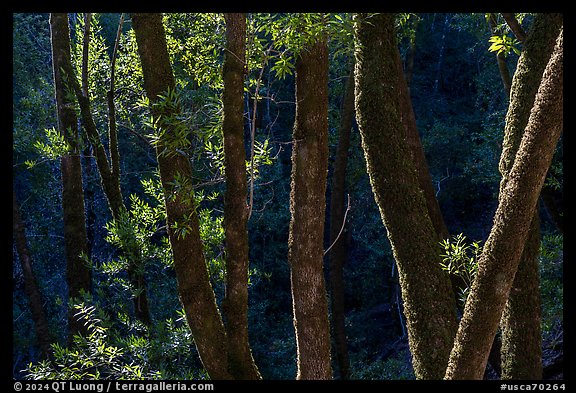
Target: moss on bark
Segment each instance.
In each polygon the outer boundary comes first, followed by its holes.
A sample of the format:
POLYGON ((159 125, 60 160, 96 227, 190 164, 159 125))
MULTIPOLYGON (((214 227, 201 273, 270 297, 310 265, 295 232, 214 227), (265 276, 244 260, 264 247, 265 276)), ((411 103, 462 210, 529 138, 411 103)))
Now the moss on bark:
MULTIPOLYGON (((508 300, 501 320, 502 336, 502 379, 542 379, 542 361, 541 322, 538 255, 540 243, 539 219, 537 211, 535 211, 527 240, 508 300)), ((505 190, 508 173, 513 163, 524 132, 543 72, 554 48, 557 35, 563 19, 561 14, 538 14, 527 38, 518 63, 511 92, 511 104, 507 114, 503 150, 500 163, 500 170, 502 171, 501 192, 505 190)))
POLYGON ((456 305, 448 276, 441 270, 436 233, 428 213, 425 198, 419 187, 418 176, 406 138, 401 116, 398 86, 400 77, 398 63, 399 54, 394 29, 394 14, 359 15, 355 16, 356 68, 356 113, 373 193, 389 238, 398 268, 415 374, 418 379, 441 379, 444 375, 456 330, 456 305))
POLYGON ((478 272, 467 301, 454 346, 446 375, 446 379, 482 379, 491 345, 497 329, 516 274, 533 219, 538 197, 541 189, 563 126, 563 34, 561 28, 552 57, 548 62, 542 78, 527 125, 511 169, 508 173, 506 186, 502 191, 492 230, 486 242, 479 263, 478 272))
POLYGON ((248 337, 248 283, 249 251, 247 225, 248 211, 246 201, 247 189, 246 162, 244 146, 244 125, 243 121, 244 111, 244 65, 246 49, 246 14, 225 14, 226 26, 226 48, 223 75, 224 88, 222 96, 223 104, 223 116, 224 158, 226 185, 226 191, 224 199, 224 220, 226 251, 226 290, 223 306, 228 342, 229 371, 237 379, 261 379, 260 374, 251 353, 248 337))

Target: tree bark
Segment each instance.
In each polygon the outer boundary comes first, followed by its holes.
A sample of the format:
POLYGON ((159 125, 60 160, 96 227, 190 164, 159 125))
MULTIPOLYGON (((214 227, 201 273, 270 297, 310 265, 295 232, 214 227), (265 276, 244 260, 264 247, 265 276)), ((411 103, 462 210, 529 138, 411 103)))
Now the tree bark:
POLYGON ((224 14, 226 25, 226 48, 223 75, 224 88, 222 93, 223 111, 224 165, 225 169, 226 189, 224 200, 224 219, 226 254, 226 290, 223 305, 223 311, 228 339, 228 350, 229 372, 237 379, 262 379, 251 353, 248 334, 248 284, 249 250, 247 224, 248 220, 246 160, 244 145, 244 129, 243 125, 244 107, 243 97, 244 93, 244 71, 246 52, 246 15, 241 13, 224 14))
POLYGON ((516 37, 520 42, 524 43, 526 39, 526 34, 524 30, 518 21, 513 13, 503 13, 501 14, 516 37))
POLYGON ((331 292, 331 325, 334 337, 337 361, 340 378, 345 380, 350 378, 350 369, 345 324, 345 308, 343 267, 347 260, 347 230, 342 231, 344 224, 346 209, 345 203, 346 171, 350 141, 350 136, 354 118, 354 64, 346 83, 341 113, 338 144, 334 164, 331 187, 330 212, 330 244, 332 248, 329 252, 329 276, 331 292))
POLYGON ((48 321, 43 306, 42 296, 38 287, 32 264, 32 259, 29 252, 26 236, 24 223, 20 214, 20 207, 17 200, 16 194, 13 190, 13 235, 19 260, 22 268, 24 280, 25 290, 28 297, 31 313, 35 328, 36 338, 43 358, 49 358, 52 352, 51 347, 51 336, 48 321))
MULTIPOLYGON (((87 58, 83 62, 83 70, 82 74, 83 86, 79 84, 72 66, 69 55, 61 65, 66 75, 68 86, 75 94, 79 105, 82 122, 92 148, 100 177, 103 190, 114 221, 122 220, 127 211, 122 195, 120 184, 119 155, 114 117, 113 91, 109 92, 107 97, 109 106, 109 143, 111 160, 109 161, 91 112, 91 106, 87 90, 87 58)), ((126 238, 120 243, 130 245, 121 251, 125 254, 128 264, 127 272, 132 285, 138 292, 134 299, 134 309, 136 318, 149 326, 151 322, 146 291, 145 277, 141 272, 143 263, 137 244, 132 238, 126 238)), ((85 34, 89 34, 89 29, 85 29, 84 46, 88 45, 89 41, 85 34)), ((88 49, 86 47, 83 51, 87 53, 88 49)))
MULTIPOLYGON (((68 17, 66 13, 50 13, 50 24, 55 92, 58 124, 58 130, 64 137, 71 149, 69 153, 61 157, 62 203, 64 225, 65 250, 67 265, 67 273, 68 295, 70 299, 78 298, 84 293, 91 293, 91 270, 83 257, 88 256, 88 247, 85 215, 81 165, 78 141, 77 119, 73 103, 67 96, 67 87, 66 76, 62 74, 62 70, 70 60, 70 36, 68 24, 68 17)), ((74 316, 74 309, 70 308, 68 317, 69 327, 69 342, 76 333, 86 333, 83 323, 74 316)))
POLYGON ((398 95, 399 73, 399 54, 395 35, 393 14, 357 14, 355 18, 355 53, 356 57, 355 96, 356 113, 373 193, 389 238, 398 268, 415 374, 418 379, 441 379, 444 375, 456 331, 456 305, 449 278, 441 269, 436 233, 428 212, 424 195, 420 191, 418 177, 402 122, 400 103, 398 95))
POLYGON ((413 28, 414 30, 414 35, 412 38, 411 36, 408 52, 406 56, 405 79, 407 86, 409 94, 410 96, 410 88, 412 81, 416 46, 415 45, 416 38, 416 34, 420 18, 416 17, 413 28))
POLYGON ((201 360, 211 379, 232 379, 228 367, 227 337, 211 284, 199 231, 199 223, 191 180, 192 176, 192 168, 188 157, 176 150, 170 140, 174 135, 173 123, 180 110, 172 104, 157 106, 161 96, 175 90, 175 82, 170 62, 161 14, 157 13, 132 14, 132 24, 135 32, 144 80, 144 88, 152 106, 152 112, 158 128, 163 130, 156 146, 161 181, 164 192, 168 233, 173 256, 179 295, 201 360), (178 228, 187 227, 187 233, 183 234, 178 228))
MULTIPOLYGON (((540 220, 536 209, 527 240, 507 303, 500 323, 502 330, 502 379, 542 379, 542 350, 539 276, 540 220)), ((505 141, 500 168, 502 176, 500 187, 501 193, 506 189, 507 177, 513 163, 524 132, 543 72, 554 48, 557 35, 562 23, 562 14, 538 14, 527 39, 517 66, 511 96, 514 102, 506 116, 505 141)))
POLYGON ((501 379, 528 380, 542 380, 542 351, 541 318, 540 282, 539 265, 540 235, 540 221, 537 212, 535 212, 520 262, 500 323, 502 333, 501 358, 501 379))
POLYGON ((427 208, 439 242, 449 237, 449 232, 446 226, 433 186, 432 180, 424 151, 418 130, 407 81, 403 73, 401 60, 399 56, 397 66, 400 77, 398 79, 398 94, 400 105, 400 112, 402 123, 405 129, 406 134, 406 138, 417 173, 419 186, 424 194, 427 208))
MULTIPOLYGON (((500 52, 496 54, 497 63, 504 88, 508 98, 510 96, 512 81, 508 68, 505 55, 505 54, 500 52)), ((489 23, 492 34, 497 34, 497 24, 496 17, 494 13, 489 13, 489 23)))
POLYGON ((492 230, 484 246, 476 277, 466 304, 446 374, 446 379, 481 379, 485 369, 489 351, 513 283, 530 230, 539 194, 541 189, 563 126, 563 33, 561 29, 557 39, 555 49, 546 67, 515 159, 507 177, 507 183, 501 194, 492 230))
POLYGON ((294 323, 297 347, 297 379, 332 379, 330 359, 330 336, 327 301, 323 269, 323 242, 328 154, 327 136, 328 128, 328 56, 327 41, 324 36, 301 51, 296 61, 296 109, 293 139, 290 205, 291 218, 289 230, 288 250, 293 304, 294 323))

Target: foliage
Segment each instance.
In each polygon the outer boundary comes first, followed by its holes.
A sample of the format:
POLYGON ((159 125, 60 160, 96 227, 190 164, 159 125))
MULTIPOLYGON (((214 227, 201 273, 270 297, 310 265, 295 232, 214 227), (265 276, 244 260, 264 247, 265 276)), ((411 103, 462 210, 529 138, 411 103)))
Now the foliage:
MULTIPOLYGON (((107 92, 109 88, 109 81, 111 70, 111 62, 107 44, 104 38, 101 34, 102 28, 99 21, 99 14, 92 14, 90 26, 90 33, 89 37, 90 43, 88 47, 87 87, 88 95, 91 104, 92 114, 97 125, 100 130, 107 130, 107 117, 108 113, 107 100, 107 92)), ((76 77, 80 80, 83 74, 82 63, 84 42, 83 41, 85 24, 84 17, 78 14, 74 20, 78 23, 73 24, 74 31, 71 46, 71 51, 72 63, 76 77)), ((72 101, 76 101, 74 96, 72 101)))
POLYGON ((516 39, 505 34, 501 36, 495 35, 490 37, 489 41, 491 44, 488 50, 491 52, 495 52, 498 54, 503 54, 506 58, 512 51, 518 55, 520 54, 520 50, 517 46, 521 43, 516 39))
MULTIPOLYGON (((55 160, 71 152, 72 149, 62 134, 54 128, 50 128, 45 130, 47 142, 44 142, 38 139, 34 144, 34 146, 38 152, 39 155, 49 160, 55 160)), ((37 164, 38 161, 28 160, 25 162, 28 169, 30 169, 37 164)))
POLYGON ((453 275, 462 279, 466 286, 462 288, 459 294, 459 300, 463 308, 465 304, 478 269, 478 261, 482 252, 482 248, 480 242, 476 241, 469 244, 466 241, 466 237, 461 233, 452 237, 452 239, 447 239, 440 242, 441 247, 444 252, 441 256, 443 261, 440 264, 441 268, 449 274, 453 275))
POLYGON ((164 19, 168 49, 175 72, 176 77, 179 81, 178 86, 182 88, 198 86, 204 86, 216 89, 222 88, 221 68, 222 62, 222 53, 225 45, 224 32, 225 32, 223 15, 218 13, 166 13, 164 19))
POLYGON ((54 359, 52 362, 48 360, 42 361, 36 365, 30 364, 26 371, 28 379, 62 379, 75 380, 80 379, 84 380, 115 379, 145 379, 158 378, 157 373, 151 373, 146 371, 141 362, 135 363, 137 359, 133 358, 125 348, 121 348, 110 342, 110 317, 100 308, 82 302, 75 305, 76 317, 84 321, 88 331, 87 336, 75 335, 72 347, 66 348, 56 343, 52 345, 54 359))
POLYGON ((553 161, 547 175, 545 182, 545 187, 549 187, 560 192, 563 188, 563 145, 562 138, 557 147, 553 161))
POLYGON ((272 53, 271 58, 275 62, 271 68, 277 78, 282 79, 289 75, 293 75, 295 66, 294 62, 299 57, 299 53, 323 36, 329 36, 333 40, 340 43, 334 55, 342 53, 351 55, 350 45, 352 41, 352 26, 350 14, 302 13, 288 13, 284 14, 260 14, 256 22, 255 32, 263 34, 268 37, 272 43, 266 53, 272 53))
POLYGON ((410 45, 414 45, 416 38, 416 31, 418 24, 421 20, 420 16, 414 13, 397 13, 396 27, 399 41, 405 38, 409 41, 410 45))
POLYGON ((206 375, 199 367, 195 352, 190 350, 193 346, 191 333, 180 311, 176 320, 170 318, 153 326, 148 335, 145 328, 125 313, 119 312, 114 316, 91 298, 87 296, 83 301, 75 305, 76 316, 84 321, 88 331, 87 336, 75 335, 72 345, 64 347, 57 343, 53 344, 53 359, 39 362, 35 364, 29 364, 25 371, 25 379, 91 380, 118 379, 140 380, 161 379, 203 379, 206 375), (186 364, 194 365, 197 369, 186 367, 186 364))

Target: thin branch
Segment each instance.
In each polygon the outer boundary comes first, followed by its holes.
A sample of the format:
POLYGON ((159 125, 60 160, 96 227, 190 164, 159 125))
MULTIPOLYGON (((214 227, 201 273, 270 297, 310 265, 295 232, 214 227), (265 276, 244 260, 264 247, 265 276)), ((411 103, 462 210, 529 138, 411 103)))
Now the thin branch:
POLYGON ((449 178, 450 177, 449 170, 447 167, 446 170, 447 175, 441 179, 436 182, 437 184, 437 191, 435 195, 437 198, 440 192, 440 188, 441 182, 449 178))
POLYGON ((351 195, 347 194, 347 207, 344 215, 342 224, 339 232, 336 238, 330 246, 325 250, 323 255, 326 255, 330 250, 336 243, 340 237, 344 229, 346 221, 347 215, 350 209, 350 196, 351 195))
POLYGON ((88 66, 89 50, 91 19, 92 13, 84 13, 84 30, 83 43, 82 66, 82 73, 81 77, 82 81, 82 91, 84 96, 88 98, 88 66))
MULTIPOLYGON (((271 190, 272 192, 272 196, 266 201, 264 203, 261 209, 257 210, 255 211, 259 213, 260 213, 264 211, 265 210, 267 205, 273 201, 275 195, 274 191, 274 187, 273 186, 271 190)), ((271 182, 263 183, 259 184, 259 186, 266 185, 273 183, 272 180, 271 182)))
MULTIPOLYGON (((401 307, 401 299, 399 295, 398 281, 397 280, 394 284, 395 288, 396 306, 399 318, 401 328, 402 332, 402 336, 400 337, 404 338, 406 335, 404 324, 401 307)), ((396 263, 394 262, 392 263, 391 272, 391 276, 392 280, 395 277, 396 263)))
POLYGON ((396 297, 397 309, 400 321, 401 328, 402 332, 402 338, 406 337, 406 333, 404 325, 404 322, 401 309, 401 300, 398 288, 397 287, 396 293, 396 297))
POLYGON ((249 202, 248 221, 250 218, 252 213, 253 207, 254 181, 254 173, 255 139, 256 117, 257 111, 258 97, 259 89, 265 67, 266 62, 268 61, 268 55, 273 46, 270 46, 267 50, 264 56, 259 76, 256 83, 256 87, 254 97, 253 111, 252 115, 251 130, 251 152, 250 161, 251 165, 250 170, 250 181, 249 202))
MULTIPOLYGON (((66 80, 71 86, 76 96, 80 109, 81 119, 89 141, 92 146, 100 174, 105 179, 109 179, 111 173, 106 152, 100 139, 99 133, 91 113, 87 82, 88 78, 88 63, 87 58, 85 62, 83 58, 81 74, 82 82, 86 86, 80 86, 71 64, 67 64, 65 68, 66 80)), ((85 26, 83 41, 83 53, 88 53, 89 45, 89 30, 85 26)))
POLYGON ((120 160, 118 148, 118 138, 116 120, 114 99, 115 87, 115 66, 119 44, 121 36, 124 17, 124 12, 120 16, 114 48, 111 60, 111 66, 110 85, 108 93, 109 128, 109 143, 112 171, 114 177, 119 178, 120 174, 120 160))

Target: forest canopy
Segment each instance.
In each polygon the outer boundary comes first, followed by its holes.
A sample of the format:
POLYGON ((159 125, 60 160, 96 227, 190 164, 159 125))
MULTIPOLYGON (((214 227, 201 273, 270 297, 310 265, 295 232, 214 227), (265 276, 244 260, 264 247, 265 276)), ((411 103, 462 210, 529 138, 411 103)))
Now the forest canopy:
POLYGON ((292 379, 384 380, 445 379, 562 380, 563 372, 563 16, 551 13, 282 13, 13 13, 13 132, 12 136, 13 194, 12 378, 17 379, 287 380, 292 379))

